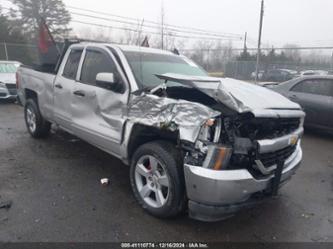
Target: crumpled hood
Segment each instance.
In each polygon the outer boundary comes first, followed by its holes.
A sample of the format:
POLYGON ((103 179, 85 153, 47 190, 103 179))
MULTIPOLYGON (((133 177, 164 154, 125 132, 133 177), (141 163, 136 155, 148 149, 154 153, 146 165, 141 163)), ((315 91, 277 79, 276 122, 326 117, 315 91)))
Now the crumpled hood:
POLYGON ((175 74, 165 74, 156 76, 161 79, 180 83, 187 86, 193 87, 201 91, 232 109, 240 113, 248 112, 257 113, 262 113, 275 110, 301 110, 301 108, 298 104, 293 102, 281 95, 268 89, 253 84, 238 80, 227 78, 201 77, 199 76, 190 76, 175 74))
POLYGON ((16 75, 12 73, 0 73, 0 82, 7 83, 15 84, 16 82, 16 75))

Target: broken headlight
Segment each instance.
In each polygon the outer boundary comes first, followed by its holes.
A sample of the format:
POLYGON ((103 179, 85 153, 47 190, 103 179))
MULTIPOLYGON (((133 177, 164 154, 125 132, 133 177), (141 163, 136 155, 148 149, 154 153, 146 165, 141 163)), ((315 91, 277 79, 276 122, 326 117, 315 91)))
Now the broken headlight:
POLYGON ((212 143, 218 143, 220 138, 221 132, 221 125, 222 127, 221 119, 208 119, 201 128, 199 134, 196 144, 196 149, 198 149, 203 153, 207 153, 208 148, 207 146, 212 143))
POLYGON ((205 123, 201 128, 198 139, 196 144, 196 148, 206 155, 202 166, 209 169, 220 170, 224 169, 228 166, 232 152, 232 147, 226 146, 219 144, 220 140, 222 125, 221 119, 219 118, 217 119, 208 119, 205 123))
POLYGON ((209 146, 208 147, 208 151, 205 159, 203 163, 203 167, 206 168, 217 170, 222 170, 226 169, 229 163, 232 153, 232 148, 228 146, 220 145, 211 145, 209 146))

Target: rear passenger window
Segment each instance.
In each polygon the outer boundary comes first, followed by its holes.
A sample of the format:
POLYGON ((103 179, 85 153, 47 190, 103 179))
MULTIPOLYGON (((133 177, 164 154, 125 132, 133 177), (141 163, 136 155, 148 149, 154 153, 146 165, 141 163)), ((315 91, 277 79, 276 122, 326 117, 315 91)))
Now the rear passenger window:
POLYGON ((332 96, 333 94, 333 84, 332 80, 324 79, 314 79, 312 80, 305 80, 299 83, 295 86, 292 89, 293 92, 297 92, 313 94, 318 95, 328 96, 332 96))
POLYGON ((107 57, 108 56, 98 51, 92 50, 88 50, 87 49, 85 58, 82 67, 80 80, 82 83, 86 83, 91 85, 95 85, 97 73, 112 73, 116 74, 117 70, 115 65, 111 59, 107 57))
POLYGON ((83 52, 83 50, 79 50, 75 49, 77 50, 71 50, 71 51, 68 58, 63 72, 63 76, 69 79, 71 79, 75 80, 79 64, 82 52, 83 52))

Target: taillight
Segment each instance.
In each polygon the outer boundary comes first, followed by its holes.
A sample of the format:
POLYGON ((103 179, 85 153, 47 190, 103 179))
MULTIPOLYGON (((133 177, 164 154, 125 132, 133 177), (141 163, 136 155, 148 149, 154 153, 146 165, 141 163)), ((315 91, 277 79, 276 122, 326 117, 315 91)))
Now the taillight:
POLYGON ((16 87, 18 90, 19 86, 19 76, 17 71, 16 73, 16 87))

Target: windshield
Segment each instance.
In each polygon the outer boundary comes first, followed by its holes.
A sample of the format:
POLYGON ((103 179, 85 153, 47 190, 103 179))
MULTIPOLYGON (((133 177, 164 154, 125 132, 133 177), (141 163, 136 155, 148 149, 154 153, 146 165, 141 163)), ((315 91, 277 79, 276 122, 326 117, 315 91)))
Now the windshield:
POLYGON ((17 69, 18 68, 14 65, 16 64, 8 63, 0 63, 0 73, 16 73, 17 69))
MULTIPOLYGON (((159 74, 172 73, 195 76, 207 76, 207 73, 192 61, 184 57, 173 55, 161 54, 153 53, 125 51, 124 53, 129 63, 135 77, 140 87, 147 88, 153 88, 165 82, 154 75, 159 74)), ((168 82, 168 85, 175 86, 181 86, 181 84, 174 82, 168 82)))

